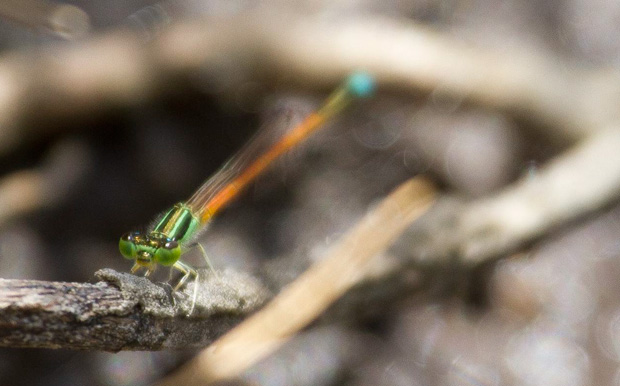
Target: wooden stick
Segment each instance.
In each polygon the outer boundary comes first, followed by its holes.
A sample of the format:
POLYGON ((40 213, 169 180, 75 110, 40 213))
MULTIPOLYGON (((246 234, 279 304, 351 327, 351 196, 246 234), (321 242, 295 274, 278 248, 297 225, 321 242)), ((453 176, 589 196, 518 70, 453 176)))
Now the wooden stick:
MULTIPOLYGON (((203 347, 230 329, 267 299, 267 293, 248 277, 229 271, 221 272, 220 277, 200 282, 202 289, 211 293, 210 304, 196 304, 198 312, 190 318, 185 317, 192 297, 177 295, 175 300, 167 287, 155 284, 144 278, 107 269, 96 272, 99 278, 106 281, 93 284, 0 279, 0 346, 11 347, 81 349, 110 351, 178 349, 194 347, 203 347)), ((190 287, 184 292, 191 293, 190 287)))

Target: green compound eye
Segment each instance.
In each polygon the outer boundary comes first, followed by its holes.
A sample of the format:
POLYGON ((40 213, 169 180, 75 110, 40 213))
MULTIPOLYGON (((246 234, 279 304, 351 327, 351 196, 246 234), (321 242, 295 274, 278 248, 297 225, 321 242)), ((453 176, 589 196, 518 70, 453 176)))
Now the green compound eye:
POLYGON ((119 244, 119 248, 120 252, 125 258, 130 259, 135 259, 137 252, 137 247, 133 239, 133 234, 127 233, 120 238, 119 244))
POLYGON ((170 241, 167 242, 155 252, 154 258, 156 262, 165 266, 169 266, 174 264, 180 257, 181 253, 181 249, 179 245, 176 241, 170 241))

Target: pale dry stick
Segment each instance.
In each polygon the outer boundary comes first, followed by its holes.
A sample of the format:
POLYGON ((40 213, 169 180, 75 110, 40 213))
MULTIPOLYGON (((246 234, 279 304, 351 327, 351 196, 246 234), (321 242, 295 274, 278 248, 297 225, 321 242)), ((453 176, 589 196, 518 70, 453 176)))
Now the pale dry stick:
POLYGON ((203 63, 207 72, 226 63, 238 63, 233 60, 241 52, 265 79, 280 78, 301 80, 306 87, 331 86, 353 69, 363 69, 371 73, 383 89, 393 89, 440 93, 446 97, 495 109, 533 121, 549 137, 560 143, 573 142, 588 135, 593 131, 619 118, 620 74, 608 69, 586 68, 552 57, 533 47, 515 47, 508 56, 489 50, 479 49, 422 26, 397 20, 382 18, 352 19, 336 21, 275 13, 258 12, 252 16, 242 15, 225 21, 225 26, 211 24, 212 32, 204 33, 206 27, 188 23, 173 28, 159 40, 163 60, 182 58, 179 63, 203 63), (202 61, 203 51, 215 48, 225 53, 214 61, 202 61), (224 37, 215 44, 210 38, 211 34, 224 37))
POLYGON ((0 59, 0 153, 37 134, 32 131, 43 123, 54 122, 105 111, 118 106, 130 107, 176 89, 189 74, 206 83, 205 90, 236 89, 235 85, 251 80, 274 83, 287 79, 312 87, 332 87, 353 69, 364 69, 375 76, 382 89, 394 88, 411 91, 440 92, 445 96, 522 116, 542 125, 536 126, 548 136, 562 142, 574 142, 619 116, 620 78, 609 70, 586 68, 559 62, 535 50, 513 50, 509 57, 462 44, 447 36, 401 20, 377 19, 324 20, 277 13, 256 12, 223 20, 200 20, 172 25, 156 39, 147 44, 134 32, 126 30, 99 36, 78 46, 50 46, 37 52, 8 54, 0 59))
POLYGON ((277 73, 296 73, 297 78, 308 79, 313 83, 328 80, 338 79, 351 68, 363 68, 374 75, 383 90, 389 88, 437 93, 441 96, 494 109, 535 123, 546 136, 561 144, 571 143, 620 118, 620 73, 606 68, 588 68, 569 63, 565 59, 555 58, 534 47, 512 47, 509 55, 478 48, 421 26, 388 19, 375 18, 331 23, 305 19, 294 20, 292 24, 274 21, 263 26, 265 38, 259 41, 264 45, 259 49, 270 54, 262 56, 270 59, 267 66, 277 73))
POLYGON ((401 238, 397 246, 401 254, 407 254, 418 263, 427 261, 435 264, 455 257, 468 264, 477 264, 513 251, 543 235, 560 225, 601 208, 620 198, 620 128, 612 127, 588 138, 559 156, 544 166, 533 176, 528 176, 504 189, 496 195, 479 199, 472 202, 437 205, 435 209, 440 210, 444 207, 443 213, 432 213, 422 226, 414 225, 408 232, 408 237, 401 238))
POLYGON ((47 31, 55 34, 65 39, 75 39, 83 36, 90 30, 90 21, 88 15, 81 9, 75 6, 66 4, 60 4, 44 0, 4 0, 0 2, 0 16, 24 25, 28 27, 47 31))
POLYGON ((461 249, 463 258, 468 262, 475 264, 486 258, 516 248, 522 244, 546 233, 554 227, 598 209, 620 198, 620 131, 617 126, 593 135, 559 156, 541 169, 534 178, 526 178, 495 196, 475 202, 462 215, 460 225, 465 232, 461 249))
POLYGON ((176 373, 163 381, 160 385, 202 385, 208 382, 234 377, 274 351, 293 335, 314 320, 334 302, 365 277, 372 265, 373 257, 386 250, 403 231, 408 226, 428 209, 434 200, 435 190, 432 184, 423 177, 405 182, 369 213, 334 246, 324 259, 312 267, 287 287, 262 310, 219 339, 176 373))

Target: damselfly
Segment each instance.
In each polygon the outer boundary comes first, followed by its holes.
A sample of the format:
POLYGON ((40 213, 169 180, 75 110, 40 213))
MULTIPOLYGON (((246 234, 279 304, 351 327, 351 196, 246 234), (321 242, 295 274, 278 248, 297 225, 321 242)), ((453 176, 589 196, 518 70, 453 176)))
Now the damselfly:
MULTIPOLYGON (((329 119, 342 110, 355 99, 369 96, 374 90, 374 79, 365 73, 354 73, 348 77, 344 84, 333 92, 318 110, 311 113, 298 125, 287 132, 265 151, 254 156, 256 145, 252 141, 210 178, 185 202, 178 203, 162 215, 146 233, 136 231, 124 234, 119 241, 120 252, 126 258, 135 261, 131 270, 132 274, 142 268, 146 270, 144 276, 149 276, 159 265, 168 266, 181 272, 183 276, 174 288, 176 292, 191 276, 198 280, 198 273, 194 268, 180 260, 181 255, 193 246, 197 236, 206 226, 214 215, 232 201, 254 180, 260 175, 280 156, 306 139, 329 119)), ((197 286, 195 286, 192 310, 195 303, 197 286)))

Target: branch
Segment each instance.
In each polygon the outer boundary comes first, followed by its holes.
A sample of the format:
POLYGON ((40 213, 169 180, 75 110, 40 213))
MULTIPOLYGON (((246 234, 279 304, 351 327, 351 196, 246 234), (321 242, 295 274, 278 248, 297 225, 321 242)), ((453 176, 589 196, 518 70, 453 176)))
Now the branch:
POLYGON ((551 161, 533 176, 527 176, 520 181, 507 187, 496 195, 465 203, 445 198, 426 219, 423 223, 415 224, 396 246, 399 255, 410 256, 418 263, 440 264, 455 259, 468 264, 475 264, 504 255, 540 237, 560 225, 599 209, 620 198, 620 130, 614 126, 591 136, 551 161))
POLYGON ((202 20, 174 25, 152 42, 146 43, 131 31, 118 31, 72 46, 51 46, 34 53, 16 53, 2 57, 0 63, 0 153, 33 136, 32 130, 43 128, 46 124, 80 116, 85 117, 117 107, 129 107, 175 89, 189 75, 201 73, 205 89, 231 90, 250 79, 273 85, 288 79, 308 87, 327 87, 335 84, 353 69, 365 69, 373 74, 383 89, 390 88, 409 91, 438 92, 443 96, 501 110, 537 122, 546 135, 560 142, 575 141, 615 118, 620 94, 620 83, 612 72, 560 64, 533 50, 511 50, 511 57, 471 47, 415 25, 392 20, 352 20, 335 22, 289 15, 256 12, 219 21, 202 20))
POLYGON ((112 351, 177 349, 193 347, 203 347, 230 329, 267 300, 268 292, 251 277, 230 271, 223 272, 216 278, 201 271, 205 279, 199 281, 200 291, 206 291, 210 296, 200 296, 196 304, 196 311, 189 317, 185 317, 190 307, 193 286, 189 285, 182 294, 172 294, 169 287, 152 283, 148 279, 103 268, 95 274, 102 282, 94 284, 53 282, 26 280, 0 280, 0 346, 10 347, 82 349, 112 351))

